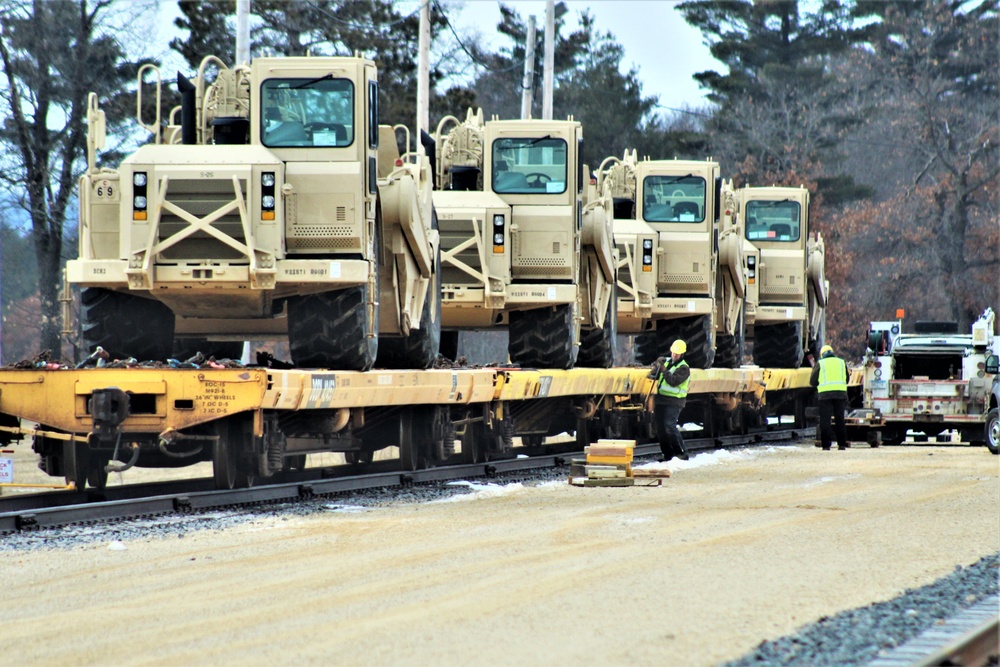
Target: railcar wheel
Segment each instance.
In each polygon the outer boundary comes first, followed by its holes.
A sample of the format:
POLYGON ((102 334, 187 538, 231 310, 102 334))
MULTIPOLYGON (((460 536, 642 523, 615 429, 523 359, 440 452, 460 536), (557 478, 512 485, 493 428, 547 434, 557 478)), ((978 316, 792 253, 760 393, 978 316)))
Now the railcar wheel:
POLYGON ((482 462, 486 460, 485 449, 485 431, 482 422, 476 422, 467 425, 466 429, 461 439, 461 459, 464 464, 474 464, 482 462))
POLYGON ((114 359, 136 358, 140 360, 164 360, 171 354, 175 319, 174 313, 164 304, 156 300, 100 288, 84 288, 81 294, 81 333, 85 349, 88 353, 100 346, 114 359))
POLYGON ((508 330, 509 334, 508 352, 512 362, 526 368, 571 369, 575 364, 579 349, 574 343, 576 332, 576 313, 577 307, 575 303, 552 306, 524 311, 514 311, 510 313, 508 330))
POLYGON ((288 332, 291 355, 296 367, 367 371, 374 365, 378 344, 377 338, 368 338, 371 323, 377 327, 377 315, 372 323, 372 311, 369 307, 369 285, 364 285, 325 293, 294 297, 288 300, 288 332))
POLYGON ((408 471, 414 471, 423 467, 425 458, 421 450, 420 439, 415 426, 414 412, 413 408, 406 408, 400 413, 399 444, 399 456, 402 469, 408 471))
POLYGON ((214 425, 215 433, 218 437, 215 443, 213 451, 213 478, 217 489, 224 490, 239 488, 247 488, 253 485, 255 476, 248 466, 244 464, 241 454, 241 448, 252 435, 248 430, 249 420, 238 418, 218 420, 214 425))
POLYGON ((986 446, 992 454, 997 455, 1000 453, 1000 408, 993 408, 988 412, 985 427, 985 432, 986 446))

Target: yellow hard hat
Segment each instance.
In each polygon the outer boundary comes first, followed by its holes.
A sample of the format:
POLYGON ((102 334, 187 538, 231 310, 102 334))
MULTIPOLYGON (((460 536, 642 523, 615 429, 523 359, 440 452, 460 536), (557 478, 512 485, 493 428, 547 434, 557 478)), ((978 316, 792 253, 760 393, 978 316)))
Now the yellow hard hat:
POLYGON ((828 352, 833 353, 833 347, 829 345, 825 345, 821 348, 820 352, 822 356, 828 352))
POLYGON ((670 352, 674 354, 685 354, 687 349, 686 344, 683 340, 678 339, 673 342, 670 348, 670 352))

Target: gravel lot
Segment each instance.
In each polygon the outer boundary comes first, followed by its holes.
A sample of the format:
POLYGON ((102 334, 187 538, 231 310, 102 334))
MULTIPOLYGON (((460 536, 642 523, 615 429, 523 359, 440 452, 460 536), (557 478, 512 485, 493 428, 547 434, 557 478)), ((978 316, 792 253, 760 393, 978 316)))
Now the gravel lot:
POLYGON ((309 506, 214 514, 110 527, 92 526, 0 537, 0 604, 6 613, 0 665, 115 664, 534 665, 858 665, 996 589, 1000 530, 1000 461, 984 449, 941 445, 823 452, 809 445, 706 454, 667 465, 673 472, 661 487, 579 488, 557 481, 474 483, 442 489, 418 489, 389 504, 373 495, 325 500, 309 506))

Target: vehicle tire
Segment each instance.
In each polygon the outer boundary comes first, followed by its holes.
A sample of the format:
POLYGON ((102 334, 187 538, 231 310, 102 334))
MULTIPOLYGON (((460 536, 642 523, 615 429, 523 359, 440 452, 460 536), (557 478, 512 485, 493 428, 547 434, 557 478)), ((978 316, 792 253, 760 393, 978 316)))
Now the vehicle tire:
POLYGON ((801 342, 801 322, 789 322, 779 324, 756 327, 753 354, 754 362, 759 366, 765 368, 780 368, 795 369, 801 367, 804 356, 804 352, 801 342))
POLYGON ((657 341, 657 336, 655 331, 636 334, 633 340, 634 350, 634 357, 636 362, 643 365, 652 365, 658 357, 661 356, 657 341))
POLYGON ((617 347, 617 288, 613 285, 603 328, 599 329, 589 329, 581 331, 581 345, 576 363, 577 367, 609 368, 614 365, 617 347))
POLYGON ((657 325, 657 345, 661 356, 670 356, 669 348, 676 339, 684 340, 687 346, 687 352, 684 357, 690 368, 707 369, 712 367, 715 357, 715 350, 712 344, 712 323, 710 315, 703 315, 669 320, 660 320, 657 325))
POLYGON ((985 433, 986 445, 992 454, 997 455, 1000 451, 1000 408, 993 408, 988 412, 985 427, 985 433))
MULTIPOLYGON (((377 366, 381 368, 394 369, 426 369, 431 367, 436 361, 441 348, 441 262, 439 245, 434 261, 434 270, 428 290, 428 297, 424 301, 421 316, 421 326, 418 330, 411 328, 409 336, 380 337, 378 345, 377 366)), ((438 230, 436 212, 432 211, 432 228, 438 230)))
POLYGON ((164 360, 169 357, 172 350, 175 316, 167 306, 156 300, 100 288, 84 288, 81 294, 81 333, 86 353, 90 353, 99 345, 114 359, 133 357, 139 360, 164 360))
POLYGON ((288 302, 288 332, 291 357, 296 367, 365 371, 370 370, 374 364, 378 346, 377 337, 368 337, 370 325, 374 324, 377 330, 377 317, 371 322, 369 286, 367 284, 340 290, 291 298, 288 302))
POLYGON ((508 350, 511 362, 526 368, 561 369, 569 369, 574 366, 579 350, 574 341, 576 322, 576 304, 561 304, 559 305, 524 311, 514 311, 510 313, 508 350))

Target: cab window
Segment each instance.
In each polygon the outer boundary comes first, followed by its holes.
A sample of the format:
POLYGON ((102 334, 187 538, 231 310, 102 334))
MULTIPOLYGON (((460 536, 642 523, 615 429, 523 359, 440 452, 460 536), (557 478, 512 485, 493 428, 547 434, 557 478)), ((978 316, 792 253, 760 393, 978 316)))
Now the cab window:
POLYGON ((556 194, 565 193, 567 186, 567 143, 561 139, 545 137, 541 138, 506 138, 494 140, 492 150, 492 189, 496 194, 556 194))
POLYGON ((283 78, 269 79, 262 84, 261 98, 262 142, 266 147, 341 147, 351 145, 354 141, 354 86, 351 80, 328 77, 314 78, 283 78))
POLYGON ((645 177, 643 181, 642 210, 643 219, 648 222, 684 222, 697 223, 705 220, 706 182, 704 178, 696 176, 675 176, 653 175, 645 177))
POLYGON ((762 200, 748 201, 745 208, 746 224, 746 236, 748 240, 763 241, 788 242, 798 241, 800 237, 800 217, 801 207, 799 203, 791 200, 770 201, 762 200))

